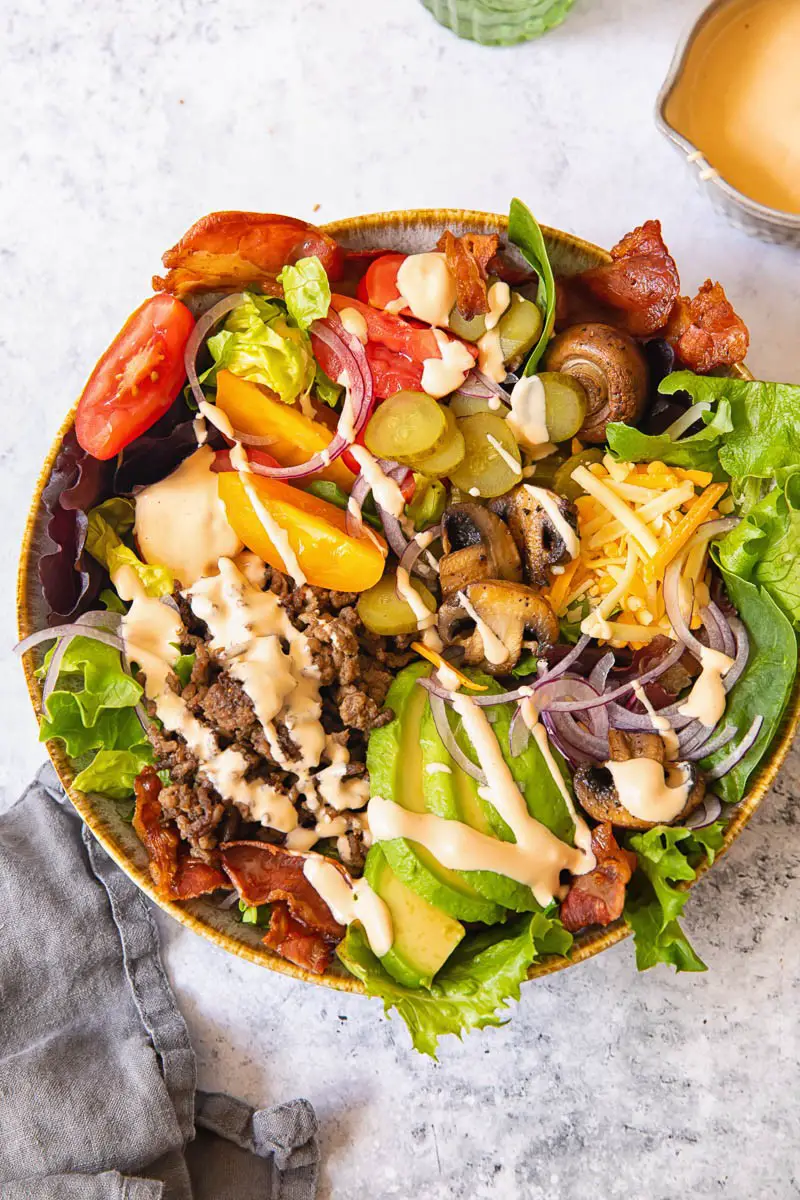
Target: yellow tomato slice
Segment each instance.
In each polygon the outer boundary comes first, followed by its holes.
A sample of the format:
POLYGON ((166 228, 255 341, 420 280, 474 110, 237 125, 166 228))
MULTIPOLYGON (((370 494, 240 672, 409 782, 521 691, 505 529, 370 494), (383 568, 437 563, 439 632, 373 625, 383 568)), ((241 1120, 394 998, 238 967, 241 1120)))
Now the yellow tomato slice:
MULTIPOLYGON (((271 438, 270 444, 262 447, 284 466, 295 466, 305 462, 330 444, 334 435, 326 425, 305 416, 295 407, 272 398, 268 389, 239 377, 228 371, 221 371, 217 378, 216 404, 228 417, 234 429, 242 433, 271 438)), ((349 494, 354 482, 355 477, 339 458, 310 477, 328 480, 335 483, 349 494)))
MULTIPOLYGON (((318 498, 277 480, 254 475, 247 477, 270 516, 286 534, 302 571, 310 584, 335 590, 361 592, 371 587, 382 577, 387 546, 383 539, 365 527, 362 536, 352 537, 346 531, 346 512, 318 498)), ((286 573, 287 568, 248 497, 238 473, 232 471, 219 473, 219 495, 225 507, 228 521, 245 546, 273 566, 286 573)))

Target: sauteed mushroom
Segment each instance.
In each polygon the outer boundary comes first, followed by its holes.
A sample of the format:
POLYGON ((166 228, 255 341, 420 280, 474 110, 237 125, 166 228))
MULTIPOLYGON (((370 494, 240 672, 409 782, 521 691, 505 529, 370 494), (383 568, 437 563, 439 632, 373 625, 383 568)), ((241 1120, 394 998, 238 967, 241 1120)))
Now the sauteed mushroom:
MULTIPOLYGON (((491 508, 505 520, 517 546, 522 551, 526 579, 532 586, 543 587, 548 583, 548 568, 570 557, 562 536, 545 510, 525 484, 521 484, 492 503, 491 508)), ((553 492, 553 499, 566 522, 577 531, 577 514, 574 504, 553 492)))
POLYGON ((588 406, 586 418, 577 436, 584 441, 601 444, 606 441, 606 427, 608 423, 618 421, 633 424, 642 416, 647 395, 648 377, 645 357, 635 342, 626 334, 610 326, 599 323, 584 323, 569 327, 551 341, 546 354, 545 366, 548 371, 557 371, 574 376, 584 386, 588 406))
POLYGON ((491 511, 477 504, 467 502, 450 506, 445 511, 442 522, 442 540, 445 553, 439 562, 441 591, 444 598, 475 581, 490 579, 521 580, 522 574, 520 557, 513 538, 503 521, 491 511))
MULTIPOLYGON (((643 820, 635 816, 621 804, 611 772, 604 765, 586 764, 578 768, 574 776, 575 792, 581 807, 596 820, 609 821, 615 826, 638 829, 651 829, 657 822, 643 820)), ((629 732, 611 729, 609 735, 610 762, 625 762, 637 757, 655 760, 663 766, 679 768, 688 773, 691 786, 684 809, 674 818, 674 824, 680 824, 702 801, 705 791, 705 782, 694 764, 689 762, 667 763, 664 741, 658 732, 629 732)))
POLYGON ((558 638, 558 621, 548 603, 539 593, 523 584, 497 580, 473 582, 460 592, 449 597, 438 611, 438 632, 446 645, 464 649, 464 663, 480 667, 491 674, 503 675, 508 673, 518 660, 526 639, 534 639, 541 644, 550 644, 558 638))

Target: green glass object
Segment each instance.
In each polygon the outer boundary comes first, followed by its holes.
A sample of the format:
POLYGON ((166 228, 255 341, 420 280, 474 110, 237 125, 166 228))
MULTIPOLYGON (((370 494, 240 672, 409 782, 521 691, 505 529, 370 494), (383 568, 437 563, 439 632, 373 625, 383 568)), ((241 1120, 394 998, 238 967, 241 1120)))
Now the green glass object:
POLYGON ((485 45, 511 45, 535 38, 562 23, 575 0, 421 0, 425 6, 439 22, 461 37, 470 39, 485 45))

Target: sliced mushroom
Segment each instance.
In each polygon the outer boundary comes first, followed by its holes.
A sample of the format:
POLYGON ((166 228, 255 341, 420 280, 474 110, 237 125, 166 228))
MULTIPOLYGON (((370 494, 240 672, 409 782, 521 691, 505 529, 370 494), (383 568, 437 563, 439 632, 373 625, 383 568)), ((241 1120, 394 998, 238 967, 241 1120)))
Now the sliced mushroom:
MULTIPOLYGON (((548 581, 548 569, 570 557, 563 537, 545 510, 525 484, 520 485, 491 503, 491 509, 505 520, 516 544, 523 556, 525 577, 528 583, 537 587, 544 587, 548 581)), ((567 523, 577 531, 577 512, 573 503, 565 498, 552 493, 553 500, 567 523)))
POLYGON ((476 581, 491 579, 518 581, 522 578, 521 561, 514 539, 501 519, 486 508, 474 503, 453 504, 444 511, 442 522, 442 540, 445 553, 439 562, 440 584, 443 598, 476 581))
POLYGON ((545 370, 562 372, 573 376, 583 385, 587 399, 587 415, 577 436, 584 441, 601 444, 606 441, 606 425, 611 422, 636 423, 644 411, 648 385, 647 363, 643 353, 630 336, 608 325, 597 323, 585 323, 569 327, 550 342, 545 359, 545 370))
MULTIPOLYGON (((637 829, 651 829, 657 823, 634 816, 621 802, 611 773, 605 765, 587 764, 579 766, 573 780, 577 798, 582 808, 591 816, 600 821, 609 821, 616 826, 637 829)), ((674 819, 673 824, 680 824, 702 801, 705 791, 705 781, 694 764, 689 762, 667 762, 663 738, 656 732, 628 732, 612 729, 609 733, 610 762, 625 762, 635 758, 651 759, 668 768, 681 768, 692 783, 684 807, 674 819)))
POLYGON ((518 660, 525 642, 534 640, 541 645, 551 644, 557 639, 559 630, 558 622, 548 602, 537 592, 523 584, 497 580, 472 583, 460 592, 450 596, 440 607, 438 617, 438 631, 446 646, 459 646, 464 652, 464 663, 480 667, 490 674, 501 675, 509 673, 518 660))

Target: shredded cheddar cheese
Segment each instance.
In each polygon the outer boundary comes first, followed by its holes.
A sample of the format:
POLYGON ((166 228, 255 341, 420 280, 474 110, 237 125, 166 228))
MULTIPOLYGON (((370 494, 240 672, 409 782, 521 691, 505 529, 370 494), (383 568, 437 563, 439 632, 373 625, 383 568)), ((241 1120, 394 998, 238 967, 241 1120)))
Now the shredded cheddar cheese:
POLYGON ((620 463, 606 455, 602 462, 577 467, 572 477, 586 492, 576 500, 580 549, 578 556, 553 574, 546 594, 556 614, 571 622, 580 621, 582 630, 613 646, 642 646, 659 636, 672 636, 663 596, 663 577, 667 566, 678 555, 685 552, 681 581, 681 604, 692 628, 700 627, 699 611, 709 600, 708 541, 700 527, 726 509, 726 485, 713 483, 710 472, 667 466, 659 461, 647 464, 620 463))

